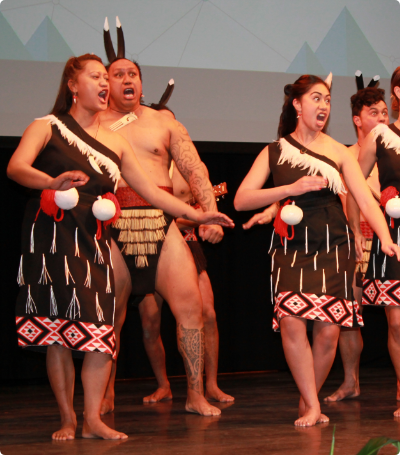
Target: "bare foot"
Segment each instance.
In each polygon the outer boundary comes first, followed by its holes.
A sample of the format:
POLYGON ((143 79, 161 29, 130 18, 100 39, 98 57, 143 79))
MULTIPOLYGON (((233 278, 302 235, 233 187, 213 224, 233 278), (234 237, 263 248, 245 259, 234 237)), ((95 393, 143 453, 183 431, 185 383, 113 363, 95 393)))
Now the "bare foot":
POLYGON ((215 385, 214 387, 206 388, 206 392, 205 397, 207 401, 212 401, 224 403, 229 402, 234 402, 235 398, 223 392, 215 385))
POLYGON ((102 402, 100 411, 100 415, 105 415, 114 411, 114 399, 112 399, 104 397, 102 402))
POLYGON ((116 431, 110 428, 101 421, 100 418, 92 419, 90 425, 85 417, 82 430, 82 438, 100 438, 112 440, 118 440, 127 439, 128 437, 126 434, 116 431))
POLYGON ((152 394, 148 396, 143 398, 143 403, 154 403, 159 402, 165 400, 172 400, 172 397, 173 398, 171 389, 168 387, 160 387, 152 394))
POLYGON ((60 429, 52 434, 52 439, 55 440, 71 440, 75 439, 75 434, 77 425, 76 418, 75 421, 64 421, 62 424, 60 429))
POLYGON ((360 390, 359 385, 355 385, 352 387, 347 387, 343 384, 342 384, 337 391, 336 391, 331 395, 325 398, 324 399, 325 402, 335 402, 347 399, 358 397, 360 394, 360 390))
POLYGON ((305 414, 297 419, 294 424, 296 426, 302 426, 304 427, 313 426, 318 423, 318 422, 321 417, 321 413, 319 408, 314 408, 310 407, 305 413, 305 414))
POLYGON ((328 423, 330 421, 329 417, 328 417, 325 415, 321 413, 319 419, 317 420, 317 424, 326 423, 328 423))
POLYGON ((222 414, 220 409, 209 404, 206 399, 202 395, 198 394, 191 394, 190 398, 188 397, 185 408, 187 412, 195 413, 199 414, 203 416, 218 416, 222 414))

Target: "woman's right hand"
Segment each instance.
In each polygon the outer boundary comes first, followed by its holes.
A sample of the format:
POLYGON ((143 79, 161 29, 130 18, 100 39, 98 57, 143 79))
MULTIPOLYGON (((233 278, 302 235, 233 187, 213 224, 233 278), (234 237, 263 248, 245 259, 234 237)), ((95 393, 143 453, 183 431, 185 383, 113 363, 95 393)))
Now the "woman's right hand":
POLYGON ((324 178, 320 176, 304 176, 289 186, 290 188, 290 195, 293 196, 301 195, 313 191, 318 191, 322 189, 327 187, 328 181, 324 178))
POLYGON ((50 189, 63 191, 68 190, 71 188, 83 186, 88 182, 90 178, 84 172, 80 171, 69 171, 59 175, 55 178, 53 178, 51 182, 49 187, 50 189))
POLYGON ((361 262, 363 259, 363 254, 366 249, 366 240, 364 236, 360 233, 359 234, 355 234, 355 239, 354 237, 355 242, 356 260, 357 262, 361 262))

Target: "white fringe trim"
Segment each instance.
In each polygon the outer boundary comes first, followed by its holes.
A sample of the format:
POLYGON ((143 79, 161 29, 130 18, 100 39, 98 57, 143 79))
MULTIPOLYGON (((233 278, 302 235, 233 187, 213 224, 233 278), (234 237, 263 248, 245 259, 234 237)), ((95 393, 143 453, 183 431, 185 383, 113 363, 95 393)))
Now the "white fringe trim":
POLYGON ((278 161, 278 165, 285 163, 286 161, 291 164, 293 169, 296 166, 304 170, 308 168, 307 174, 313 176, 319 173, 328 181, 328 186, 335 194, 340 193, 346 193, 346 190, 339 173, 334 167, 325 162, 306 153, 301 154, 298 148, 292 145, 284 138, 280 138, 279 140, 281 151, 280 157, 278 161))
POLYGON ((30 289, 30 285, 28 285, 28 295, 26 305, 26 313, 28 314, 33 313, 37 313, 37 309, 35 304, 31 296, 30 289))
POLYGON ((72 275, 70 271, 67 259, 67 257, 65 254, 64 259, 65 274, 66 280, 66 285, 69 285, 69 279, 70 277, 72 281, 75 285, 75 280, 74 280, 72 275))
POLYGON ((74 288, 72 298, 67 310, 66 314, 66 318, 68 318, 71 320, 75 319, 78 315, 79 318, 81 316, 80 309, 80 303, 77 297, 76 292, 76 288, 74 288))
POLYGON ((100 322, 106 321, 105 320, 102 309, 99 303, 98 292, 96 292, 96 311, 99 323, 100 322))
POLYGON ((378 124, 375 128, 370 131, 372 135, 375 142, 381 135, 382 144, 388 149, 395 149, 396 154, 400 154, 400 137, 394 132, 385 124, 378 124))
POLYGON ((330 251, 329 240, 329 226, 327 223, 326 228, 327 244, 327 253, 331 252, 330 251))
POLYGON ((99 246, 98 242, 95 234, 94 239, 96 250, 94 259, 94 263, 96 263, 96 259, 99 264, 104 264, 104 258, 99 246))
POLYGON ((322 293, 326 293, 326 284, 325 271, 323 268, 323 278, 322 293))
POLYGON ((272 248, 273 244, 275 229, 274 229, 272 233, 271 241, 270 246, 268 253, 269 254, 272 248))
POLYGON ((303 268, 301 268, 300 276, 300 280, 299 291, 302 292, 303 280, 303 268))
POLYGON ((274 257, 276 253, 277 249, 276 248, 272 256, 271 261, 271 272, 273 272, 274 268, 274 257))
POLYGON ((350 258, 351 248, 350 242, 349 233, 348 225, 346 225, 347 238, 348 242, 348 259, 350 258))
POLYGON ((385 253, 383 264, 382 262, 381 276, 384 277, 385 277, 386 269, 386 259, 387 257, 385 253))
POLYGON ((397 245, 400 246, 400 226, 398 227, 397 236, 397 245))
POLYGON ((34 233, 35 221, 32 225, 31 231, 30 242, 30 253, 34 253, 34 233))
POLYGON ((107 280, 106 293, 111 293, 112 289, 111 291, 110 277, 110 274, 109 265, 107 265, 107 280))
POLYGON ((345 270, 344 274, 345 278, 345 297, 347 300, 347 273, 345 270))
POLYGON ((375 254, 373 254, 373 277, 375 280, 375 274, 376 276, 375 269, 375 254))
POLYGON ((293 267, 295 263, 297 254, 297 250, 296 250, 293 257, 293 261, 291 265, 291 267, 293 267))
POLYGON ((270 280, 271 296, 271 301, 272 305, 274 304, 274 300, 273 285, 273 276, 271 273, 270 280))
POLYGON ((317 269, 317 260, 318 250, 314 256, 314 271, 318 270, 317 269))
POLYGON ((308 254, 308 228, 306 225, 305 232, 305 253, 308 254))
POLYGON ((58 315, 58 311, 57 304, 53 288, 52 284, 50 287, 50 316, 56 316, 58 315))
POLYGON ((97 151, 86 143, 70 130, 66 126, 64 123, 59 120, 55 115, 49 115, 35 120, 48 120, 51 125, 56 125, 60 132, 63 138, 67 140, 69 144, 77 147, 82 154, 88 157, 93 156, 96 162, 100 166, 104 166, 110 175, 111 178, 115 184, 115 190, 116 190, 120 176, 120 171, 116 163, 112 160, 101 153, 97 151))
POLYGON ((380 240, 378 237, 377 244, 377 255, 379 255, 380 245, 380 240))
POLYGON ((114 328, 115 321, 115 317, 116 301, 116 297, 114 297, 114 301, 113 314, 113 321, 112 325, 114 328))
POLYGON ((87 259, 87 275, 84 284, 85 287, 90 288, 91 288, 91 273, 89 261, 87 259))
POLYGON ((42 269, 40 278, 38 283, 41 284, 47 284, 48 280, 51 282, 52 282, 52 280, 47 269, 46 264, 45 256, 46 255, 42 254, 42 269))
POLYGON ((277 292, 277 290, 280 277, 280 272, 281 268, 278 269, 277 279, 275 287, 275 295, 277 292))
POLYGON ((23 274, 23 255, 21 255, 19 267, 17 278, 17 282, 19 286, 21 286, 25 285, 23 274))
POLYGON ((287 239, 285 236, 284 241, 284 255, 286 255, 287 251, 287 239))
POLYGON ((75 236, 75 256, 80 257, 80 254, 78 240, 78 227, 76 227, 75 236))
POLYGON ((111 248, 107 240, 106 239, 106 244, 109 250, 110 263, 112 270, 113 268, 113 264, 112 259, 111 248))
POLYGON ((51 247, 50 252, 51 253, 53 254, 56 253, 56 222, 54 222, 53 234, 53 238, 51 247))
POLYGON ((336 259, 337 273, 339 273, 339 262, 338 249, 338 245, 336 245, 336 259))

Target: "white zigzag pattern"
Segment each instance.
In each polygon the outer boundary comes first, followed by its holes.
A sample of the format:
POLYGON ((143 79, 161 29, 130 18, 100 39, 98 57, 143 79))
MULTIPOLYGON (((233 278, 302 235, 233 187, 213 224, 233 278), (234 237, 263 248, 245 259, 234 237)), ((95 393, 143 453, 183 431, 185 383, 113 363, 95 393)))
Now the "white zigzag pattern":
POLYGON ((278 165, 282 164, 286 162, 291 163, 292 168, 297 166, 304 170, 304 169, 308 168, 307 174, 313 176, 319 172, 328 182, 329 187, 335 194, 340 193, 347 193, 339 173, 335 168, 321 160, 320 160, 305 153, 304 154, 300 153, 299 149, 292 145, 286 140, 280 137, 279 141, 281 152, 280 157, 278 161, 278 165))
POLYGON ((60 132, 63 138, 67 140, 70 145, 76 146, 83 155, 88 156, 93 156, 96 162, 100 166, 104 166, 110 175, 111 179, 115 184, 114 193, 116 189, 121 175, 118 167, 116 163, 112 160, 101 153, 97 151, 86 143, 66 127, 66 125, 62 122, 54 115, 49 115, 35 120, 48 120, 51 125, 56 125, 60 132))

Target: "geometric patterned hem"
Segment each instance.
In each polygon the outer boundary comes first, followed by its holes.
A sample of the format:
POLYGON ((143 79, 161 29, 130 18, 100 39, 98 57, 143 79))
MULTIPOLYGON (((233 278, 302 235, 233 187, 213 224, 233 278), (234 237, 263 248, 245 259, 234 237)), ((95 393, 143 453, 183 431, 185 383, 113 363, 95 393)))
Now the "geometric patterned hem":
POLYGON ((326 322, 346 327, 359 327, 364 325, 357 302, 331 296, 327 295, 318 296, 314 294, 288 291, 289 292, 281 292, 276 298, 276 302, 274 310, 273 327, 273 331, 279 331, 279 324, 281 319, 288 316, 292 316, 309 320, 326 322))
POLYGON ((23 347, 32 346, 41 346, 60 345, 68 349, 86 352, 95 352, 109 354, 116 359, 115 342, 115 335, 113 326, 81 322, 74 320, 67 320, 59 318, 26 316, 22 317, 17 316, 16 319, 18 339, 18 345, 23 347))
POLYGON ((400 280, 387 280, 383 281, 375 279, 371 280, 367 279, 363 281, 363 291, 362 304, 365 305, 388 306, 400 306, 400 280))

